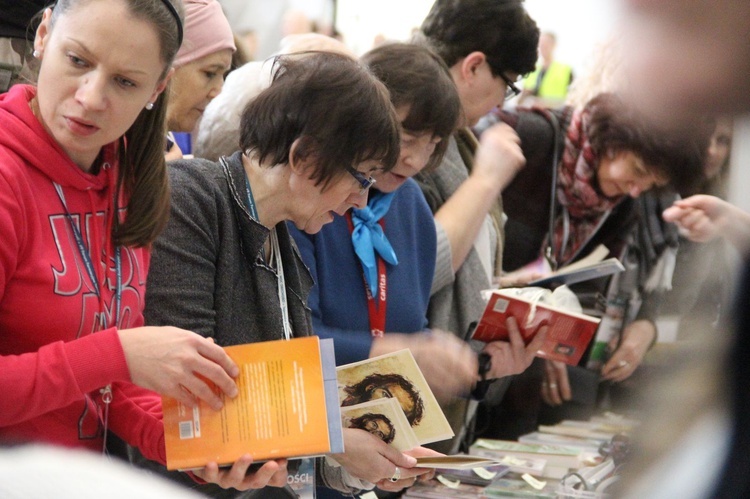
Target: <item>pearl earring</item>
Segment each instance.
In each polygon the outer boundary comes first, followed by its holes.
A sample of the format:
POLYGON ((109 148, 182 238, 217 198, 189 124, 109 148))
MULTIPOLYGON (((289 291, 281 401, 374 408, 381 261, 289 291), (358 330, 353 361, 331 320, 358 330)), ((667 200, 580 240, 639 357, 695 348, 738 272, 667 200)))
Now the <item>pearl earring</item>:
POLYGON ((34 58, 39 59, 41 56, 41 52, 38 50, 34 50, 32 54, 34 58))
POLYGON ((145 109, 151 111, 153 109, 154 105, 154 103, 153 102, 149 102, 145 105, 145 109))

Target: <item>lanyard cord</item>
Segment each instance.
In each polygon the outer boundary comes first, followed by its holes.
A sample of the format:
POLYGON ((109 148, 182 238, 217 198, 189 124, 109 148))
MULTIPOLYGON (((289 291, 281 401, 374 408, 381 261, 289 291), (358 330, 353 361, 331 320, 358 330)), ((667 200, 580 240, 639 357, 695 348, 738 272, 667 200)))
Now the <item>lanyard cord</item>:
MULTIPOLYGON (((277 274, 277 282, 279 301, 281 312, 284 335, 284 339, 288 340, 292 338, 293 334, 289 315, 288 300, 286 291, 285 278, 276 228, 270 229, 270 254, 268 258, 269 266, 274 262, 277 274)), ((260 223, 257 208, 252 191, 247 173, 245 173, 246 206, 251 216, 256 222, 260 223)), ((224 167, 228 170, 228 166, 222 156, 221 161, 224 167)))
MULTIPOLYGON (((93 291, 100 300, 102 295, 100 285, 90 253, 86 247, 80 230, 68 208, 62 188, 59 184, 53 183, 54 186, 65 212, 66 217, 72 230, 77 247, 87 273, 93 286, 93 291)), ((114 257, 116 277, 115 302, 115 317, 114 326, 118 328, 120 319, 122 292, 122 280, 121 247, 115 247, 114 257)), ((100 326, 105 326, 106 316, 102 310, 102 318, 100 321, 100 326)))
MULTIPOLYGON (((83 237, 68 208, 62 187, 57 183, 53 183, 74 236, 79 253, 91 282, 95 293, 101 304, 102 294, 91 256, 84 243, 83 237)), ((122 289, 121 248, 117 246, 114 253, 116 279, 115 302, 115 313, 114 328, 119 326, 121 309, 122 289)), ((111 385, 109 384, 100 390, 104 404, 103 416, 97 411, 97 417, 103 426, 103 443, 102 452, 106 455, 107 451, 106 447, 107 441, 109 408, 112 397, 111 385)), ((99 325, 102 329, 106 328, 106 313, 102 309, 99 325)), ((85 394, 85 399, 89 400, 89 395, 85 394)), ((92 402, 98 407, 97 402, 92 402)))
MULTIPOLYGON (((368 312, 371 334, 374 337, 380 337, 384 336, 385 329, 387 300, 387 280, 385 260, 376 253, 378 284, 378 297, 373 297, 365 277, 364 268, 362 274, 364 286, 368 303, 368 312)), ((346 218, 350 233, 351 234, 354 230, 351 210, 346 212, 346 218)), ((384 220, 382 217, 378 223, 384 228, 384 220)))

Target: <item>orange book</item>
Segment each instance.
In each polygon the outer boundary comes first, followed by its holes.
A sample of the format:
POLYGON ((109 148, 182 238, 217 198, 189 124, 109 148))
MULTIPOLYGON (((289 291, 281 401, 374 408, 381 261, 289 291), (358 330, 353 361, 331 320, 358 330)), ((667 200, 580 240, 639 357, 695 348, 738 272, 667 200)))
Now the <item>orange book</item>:
POLYGON ((241 369, 237 381, 239 395, 233 399, 223 398, 224 406, 218 413, 201 402, 193 410, 169 397, 162 397, 167 460, 169 470, 199 468, 212 461, 225 465, 230 464, 246 453, 250 453, 255 461, 292 457, 314 456, 332 452, 343 452, 343 440, 338 402, 335 362, 332 340, 321 340, 317 336, 248 344, 226 347, 226 351, 241 369))
POLYGON ((600 322, 599 318, 573 312, 539 302, 532 302, 509 291, 500 289, 492 292, 484 312, 472 335, 472 339, 487 342, 501 340, 508 341, 509 337, 506 325, 506 318, 513 316, 516 320, 524 340, 527 345, 544 324, 549 326, 546 338, 536 356, 547 359, 561 361, 571 365, 577 365, 596 331, 600 322))

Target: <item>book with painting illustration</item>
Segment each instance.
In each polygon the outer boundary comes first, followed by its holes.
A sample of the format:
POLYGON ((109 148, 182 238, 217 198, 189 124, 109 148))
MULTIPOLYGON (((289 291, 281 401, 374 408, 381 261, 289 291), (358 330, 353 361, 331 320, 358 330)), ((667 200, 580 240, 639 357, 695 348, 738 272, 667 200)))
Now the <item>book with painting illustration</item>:
POLYGON ((341 407, 342 424, 344 428, 358 428, 369 432, 400 451, 410 450, 419 445, 417 438, 403 411, 397 399, 393 398, 379 398, 359 404, 341 407))
MULTIPOLYGON (((451 438, 453 431, 411 353, 407 348, 396 352, 341 366, 337 370, 343 426, 360 428, 370 432, 400 450, 405 450, 420 444, 425 444, 451 438), (395 410, 402 412, 397 416, 395 410)), ((497 466, 500 462, 492 456, 458 454, 454 455, 417 457, 417 467, 450 470, 467 470, 497 466)))
POLYGON ((337 367, 337 373, 339 388, 339 400, 342 408, 382 398, 390 398, 398 401, 420 445, 451 438, 454 434, 443 412, 425 379, 410 350, 404 349, 396 352, 337 367))

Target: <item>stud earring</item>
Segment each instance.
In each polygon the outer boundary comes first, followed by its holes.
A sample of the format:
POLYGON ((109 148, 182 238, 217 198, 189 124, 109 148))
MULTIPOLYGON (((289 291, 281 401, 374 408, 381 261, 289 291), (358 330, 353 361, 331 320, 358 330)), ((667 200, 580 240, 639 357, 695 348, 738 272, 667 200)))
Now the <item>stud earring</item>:
POLYGON ((41 52, 38 50, 34 50, 32 54, 34 58, 39 59, 41 56, 41 52))
POLYGON ((154 103, 153 102, 149 102, 145 105, 145 109, 151 111, 153 109, 154 105, 154 103))

